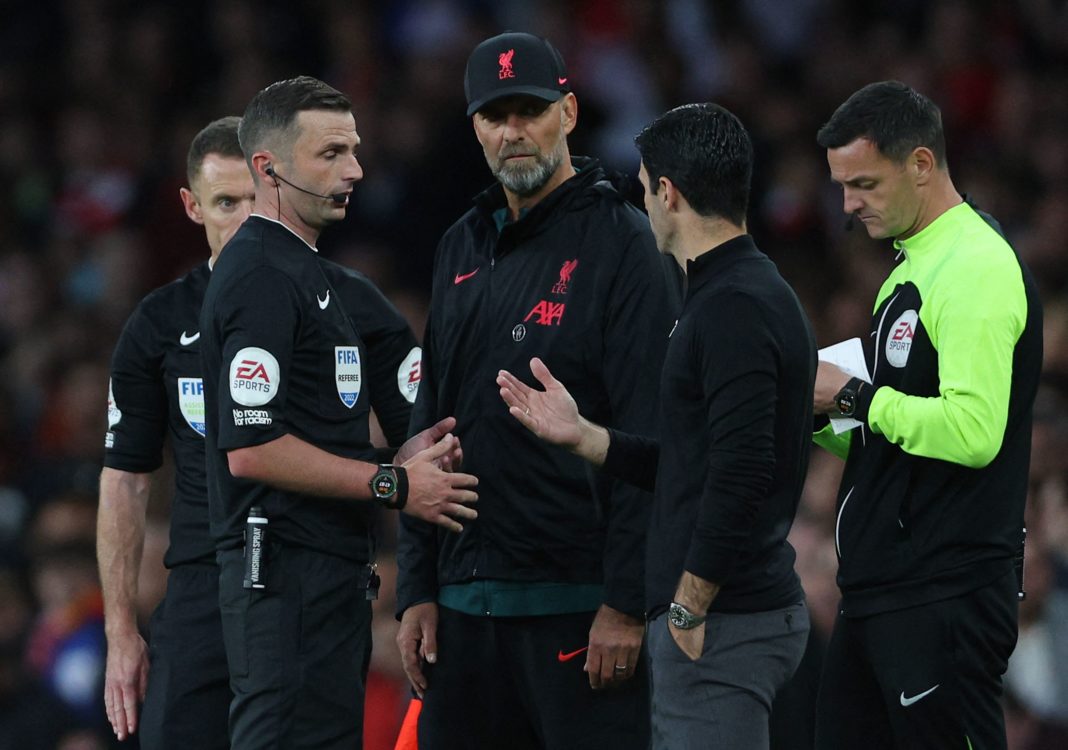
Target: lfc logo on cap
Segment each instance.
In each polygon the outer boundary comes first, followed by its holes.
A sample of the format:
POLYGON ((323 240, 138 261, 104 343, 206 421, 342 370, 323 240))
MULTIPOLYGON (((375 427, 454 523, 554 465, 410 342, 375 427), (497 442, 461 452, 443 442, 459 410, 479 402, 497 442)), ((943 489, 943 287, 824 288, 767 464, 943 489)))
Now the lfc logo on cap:
POLYGON ((499 55, 498 61, 500 66, 499 75, 499 79, 515 78, 515 76, 512 65, 512 59, 516 50, 511 49, 506 52, 499 55))

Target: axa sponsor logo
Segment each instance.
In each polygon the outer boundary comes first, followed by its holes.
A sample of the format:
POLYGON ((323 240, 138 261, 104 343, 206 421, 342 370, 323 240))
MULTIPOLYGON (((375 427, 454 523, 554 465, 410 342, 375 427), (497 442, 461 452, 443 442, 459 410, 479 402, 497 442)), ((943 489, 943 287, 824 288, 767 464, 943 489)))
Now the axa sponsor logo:
POLYGON ((900 315, 893 323, 888 333, 885 349, 886 359, 890 365, 896 368, 902 368, 906 366, 915 334, 915 330, 918 322, 918 314, 916 310, 910 309, 900 315))
POLYGON ((203 382, 201 378, 191 378, 179 377, 178 382, 178 400, 179 410, 188 425, 203 438, 206 430, 205 409, 203 395, 203 382))
POLYGON ((565 311, 565 303, 559 303, 542 300, 535 305, 523 320, 524 323, 530 322, 533 317, 535 324, 545 326, 559 326, 565 311))
POLYGON ((410 404, 415 402, 421 380, 421 357, 422 351, 420 347, 413 347, 397 368, 397 382, 400 393, 410 404))
POLYGON ((251 409, 233 409, 232 411, 235 426, 270 426, 272 423, 272 418, 269 410, 251 409))
POLYGON ((553 285, 551 293, 561 295, 567 294, 569 284, 573 273, 578 264, 578 259, 573 259, 564 262, 559 272, 559 280, 553 285))
POLYGON ((258 347, 246 347, 237 352, 231 362, 229 374, 231 399, 242 406, 260 406, 269 402, 278 392, 280 372, 278 361, 270 352, 258 347))
POLYGON ((514 48, 500 54, 498 58, 498 63, 500 67, 498 74, 500 80, 515 78, 515 74, 513 68, 513 59, 515 52, 514 48))
POLYGON ((358 399, 361 391, 362 375, 362 369, 359 349, 355 346, 334 346, 335 368, 335 379, 338 395, 344 405, 350 409, 354 406, 358 399))

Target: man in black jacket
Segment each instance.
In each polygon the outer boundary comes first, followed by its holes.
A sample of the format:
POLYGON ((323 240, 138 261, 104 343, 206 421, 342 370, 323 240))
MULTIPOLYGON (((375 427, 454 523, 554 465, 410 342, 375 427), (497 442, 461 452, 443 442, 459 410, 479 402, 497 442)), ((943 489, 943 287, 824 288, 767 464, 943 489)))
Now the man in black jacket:
POLYGON ((671 336, 662 372, 659 442, 600 426, 580 416, 582 408, 539 359, 530 366, 546 391, 535 391, 505 371, 500 374, 501 393, 512 415, 539 437, 566 448, 611 473, 655 490, 646 569, 654 749, 767 748, 770 702, 801 661, 808 630, 808 618, 788 536, 807 470, 816 352, 812 331, 797 298, 744 228, 753 158, 749 136, 737 118, 716 104, 695 104, 671 110, 637 137, 647 211, 660 249, 674 257, 687 273, 688 287, 682 313, 671 336))
POLYGON ((413 414, 413 432, 451 413, 464 446, 465 470, 480 477, 480 516, 459 535, 448 535, 414 519, 402 519, 399 559, 398 605, 403 617, 398 642, 411 683, 425 699, 419 726, 420 748, 645 748, 648 741, 648 690, 640 653, 643 635, 642 565, 649 496, 593 473, 568 453, 538 441, 507 415, 494 383, 497 372, 541 356, 558 371, 584 408, 603 423, 638 432, 654 420, 657 375, 674 315, 666 276, 645 216, 623 199, 594 161, 570 157, 567 136, 576 125, 578 106, 560 55, 545 39, 513 32, 482 42, 469 58, 465 86, 474 129, 497 181, 443 237, 437 253, 432 305, 425 338, 421 387, 413 414))

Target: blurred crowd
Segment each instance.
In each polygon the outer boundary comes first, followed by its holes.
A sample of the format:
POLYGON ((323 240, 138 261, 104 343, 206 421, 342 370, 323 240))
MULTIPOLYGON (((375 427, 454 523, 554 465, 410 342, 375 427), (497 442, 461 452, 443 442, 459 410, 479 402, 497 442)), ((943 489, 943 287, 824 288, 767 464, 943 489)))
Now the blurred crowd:
MULTIPOLYGON (((844 229, 840 194, 831 181, 814 133, 846 95, 868 82, 896 77, 925 93, 942 106, 954 182, 1001 223, 1038 280, 1045 308, 1045 367, 1036 412, 1028 517, 1027 596, 1021 607, 1020 640, 1004 681, 1011 749, 1068 747, 1068 377, 1068 4, 1060 0, 660 0, 307 0, 299 4, 277 0, 59 0, 53 3, 1 3, 0 44, 0 748, 86 750, 111 746, 102 705, 104 657, 101 600, 94 559, 96 487, 102 457, 110 354, 124 321, 143 294, 208 257, 202 230, 186 219, 178 198, 187 146, 199 127, 222 115, 240 114, 255 91, 274 80, 304 73, 321 77, 353 98, 365 172, 345 222, 322 237, 323 254, 368 273, 422 331, 437 238, 491 179, 464 112, 463 65, 477 41, 506 29, 547 35, 564 54, 581 109, 571 148, 633 177, 638 163, 631 139, 654 115, 685 101, 714 100, 735 111, 751 131, 757 150, 749 228, 799 293, 823 346, 867 332, 872 301, 895 258, 891 246, 844 229)), ((835 608, 834 500, 841 463, 817 449, 792 537, 813 617, 813 638, 787 713, 790 747, 808 747, 804 695, 814 695, 821 648, 835 608)), ((394 639, 387 564, 367 711, 368 750, 389 748, 407 698, 394 639)), ((153 492, 141 592, 144 623, 163 590, 169 487, 165 468, 153 492)))

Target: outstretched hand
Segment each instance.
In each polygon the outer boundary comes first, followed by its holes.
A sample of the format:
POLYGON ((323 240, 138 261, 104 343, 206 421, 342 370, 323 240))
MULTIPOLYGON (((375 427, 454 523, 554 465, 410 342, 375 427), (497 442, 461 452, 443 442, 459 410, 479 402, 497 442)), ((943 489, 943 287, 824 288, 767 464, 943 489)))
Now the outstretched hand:
POLYGON ((468 506, 476 502, 478 497, 474 490, 478 483, 476 476, 462 473, 450 473, 439 467, 438 461, 458 448, 458 439, 448 433, 441 440, 416 454, 404 463, 409 483, 408 499, 402 512, 441 526, 456 533, 462 532, 463 526, 455 519, 474 520, 478 513, 468 506))
MULTIPOLYGON (((456 425, 456 419, 450 416, 444 418, 433 425, 408 439, 400 448, 394 458, 394 464, 403 465, 417 454, 433 446, 452 431, 456 425)), ((459 439, 456 439, 454 447, 436 459, 435 464, 445 471, 458 471, 462 463, 463 454, 459 439)))
POLYGON ((539 391, 528 386, 506 370, 499 371, 496 381, 500 388, 500 395, 509 408, 509 413, 538 437, 550 443, 572 449, 578 445, 582 437, 582 420, 575 401, 564 385, 554 377, 541 359, 536 357, 530 360, 531 372, 545 390, 539 391))

